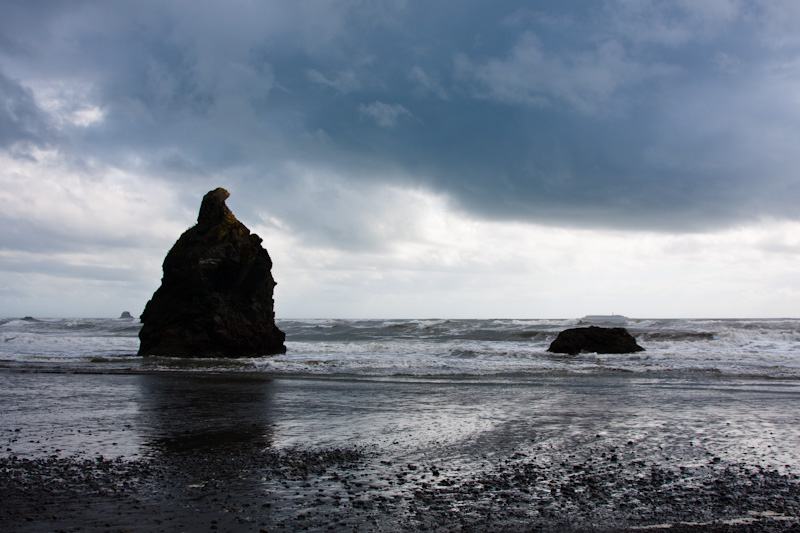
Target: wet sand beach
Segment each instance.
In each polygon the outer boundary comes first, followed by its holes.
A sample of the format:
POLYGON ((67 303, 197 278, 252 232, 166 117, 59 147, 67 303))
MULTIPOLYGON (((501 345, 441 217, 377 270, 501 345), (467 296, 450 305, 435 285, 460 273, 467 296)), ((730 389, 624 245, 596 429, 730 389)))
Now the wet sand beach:
POLYGON ((8 367, 0 370, 2 452, 0 456, 0 529, 7 531, 610 531, 640 530, 701 531, 800 531, 800 393, 796 381, 721 377, 708 374, 646 376, 629 374, 426 378, 279 377, 262 374, 185 372, 129 373, 70 373, 8 367))

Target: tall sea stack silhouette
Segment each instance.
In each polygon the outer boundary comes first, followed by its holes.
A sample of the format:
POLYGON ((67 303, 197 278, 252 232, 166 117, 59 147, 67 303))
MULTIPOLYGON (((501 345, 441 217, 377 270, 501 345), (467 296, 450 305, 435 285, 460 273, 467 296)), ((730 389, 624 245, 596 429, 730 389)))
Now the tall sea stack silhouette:
POLYGON ((168 253, 163 263, 162 283, 146 306, 140 318, 141 322, 139 356, 159 355, 177 357, 235 357, 267 355, 285 353, 285 334, 275 326, 273 291, 276 284, 271 273, 272 261, 259 236, 250 232, 231 212, 224 202, 230 195, 224 188, 217 188, 204 196, 200 209, 197 224, 183 233, 168 253))

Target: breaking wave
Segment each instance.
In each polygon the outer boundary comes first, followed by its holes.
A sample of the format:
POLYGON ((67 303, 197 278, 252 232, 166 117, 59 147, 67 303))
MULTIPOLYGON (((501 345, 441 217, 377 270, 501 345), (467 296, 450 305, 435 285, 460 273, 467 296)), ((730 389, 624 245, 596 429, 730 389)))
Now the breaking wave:
POLYGON ((278 325, 287 335, 287 354, 258 358, 184 360, 166 357, 137 357, 139 321, 127 319, 26 319, 0 319, 0 363, 6 366, 33 366, 53 370, 64 369, 109 372, 182 370, 257 372, 306 376, 335 375, 380 377, 395 376, 435 377, 442 376, 519 376, 551 373, 566 374, 606 373, 611 372, 677 374, 705 373, 766 378, 800 379, 800 319, 685 320, 628 320, 627 328, 647 351, 631 355, 584 354, 570 356, 548 353, 548 346, 561 330, 577 326, 579 320, 449 320, 431 319, 397 320, 279 320, 278 325))

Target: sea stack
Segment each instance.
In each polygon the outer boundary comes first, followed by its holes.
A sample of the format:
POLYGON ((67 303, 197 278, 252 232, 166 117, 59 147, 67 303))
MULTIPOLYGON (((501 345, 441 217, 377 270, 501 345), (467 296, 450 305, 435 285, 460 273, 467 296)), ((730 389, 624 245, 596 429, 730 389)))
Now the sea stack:
POLYGON ((140 318, 143 325, 139 334, 140 342, 139 355, 157 355, 177 357, 237 357, 271 355, 285 352, 285 334, 275 326, 273 292, 276 284, 271 274, 272 262, 268 252, 261 245, 262 239, 240 223, 224 203, 230 194, 224 188, 217 188, 204 196, 200 209, 197 224, 183 233, 168 253, 163 263, 162 284, 147 304, 140 318))
POLYGON ((548 349, 549 352, 576 355, 582 352, 606 354, 623 354, 644 351, 642 347, 638 345, 635 338, 623 327, 609 328, 591 326, 580 328, 572 328, 560 332, 548 349))

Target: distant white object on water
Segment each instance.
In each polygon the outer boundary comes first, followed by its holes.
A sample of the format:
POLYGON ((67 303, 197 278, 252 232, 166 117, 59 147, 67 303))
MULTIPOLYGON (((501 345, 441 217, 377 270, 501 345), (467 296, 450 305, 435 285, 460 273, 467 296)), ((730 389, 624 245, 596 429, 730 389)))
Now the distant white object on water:
POLYGON ((621 315, 612 314, 610 315, 588 315, 579 320, 581 323, 604 324, 620 326, 627 325, 628 317, 621 315))

